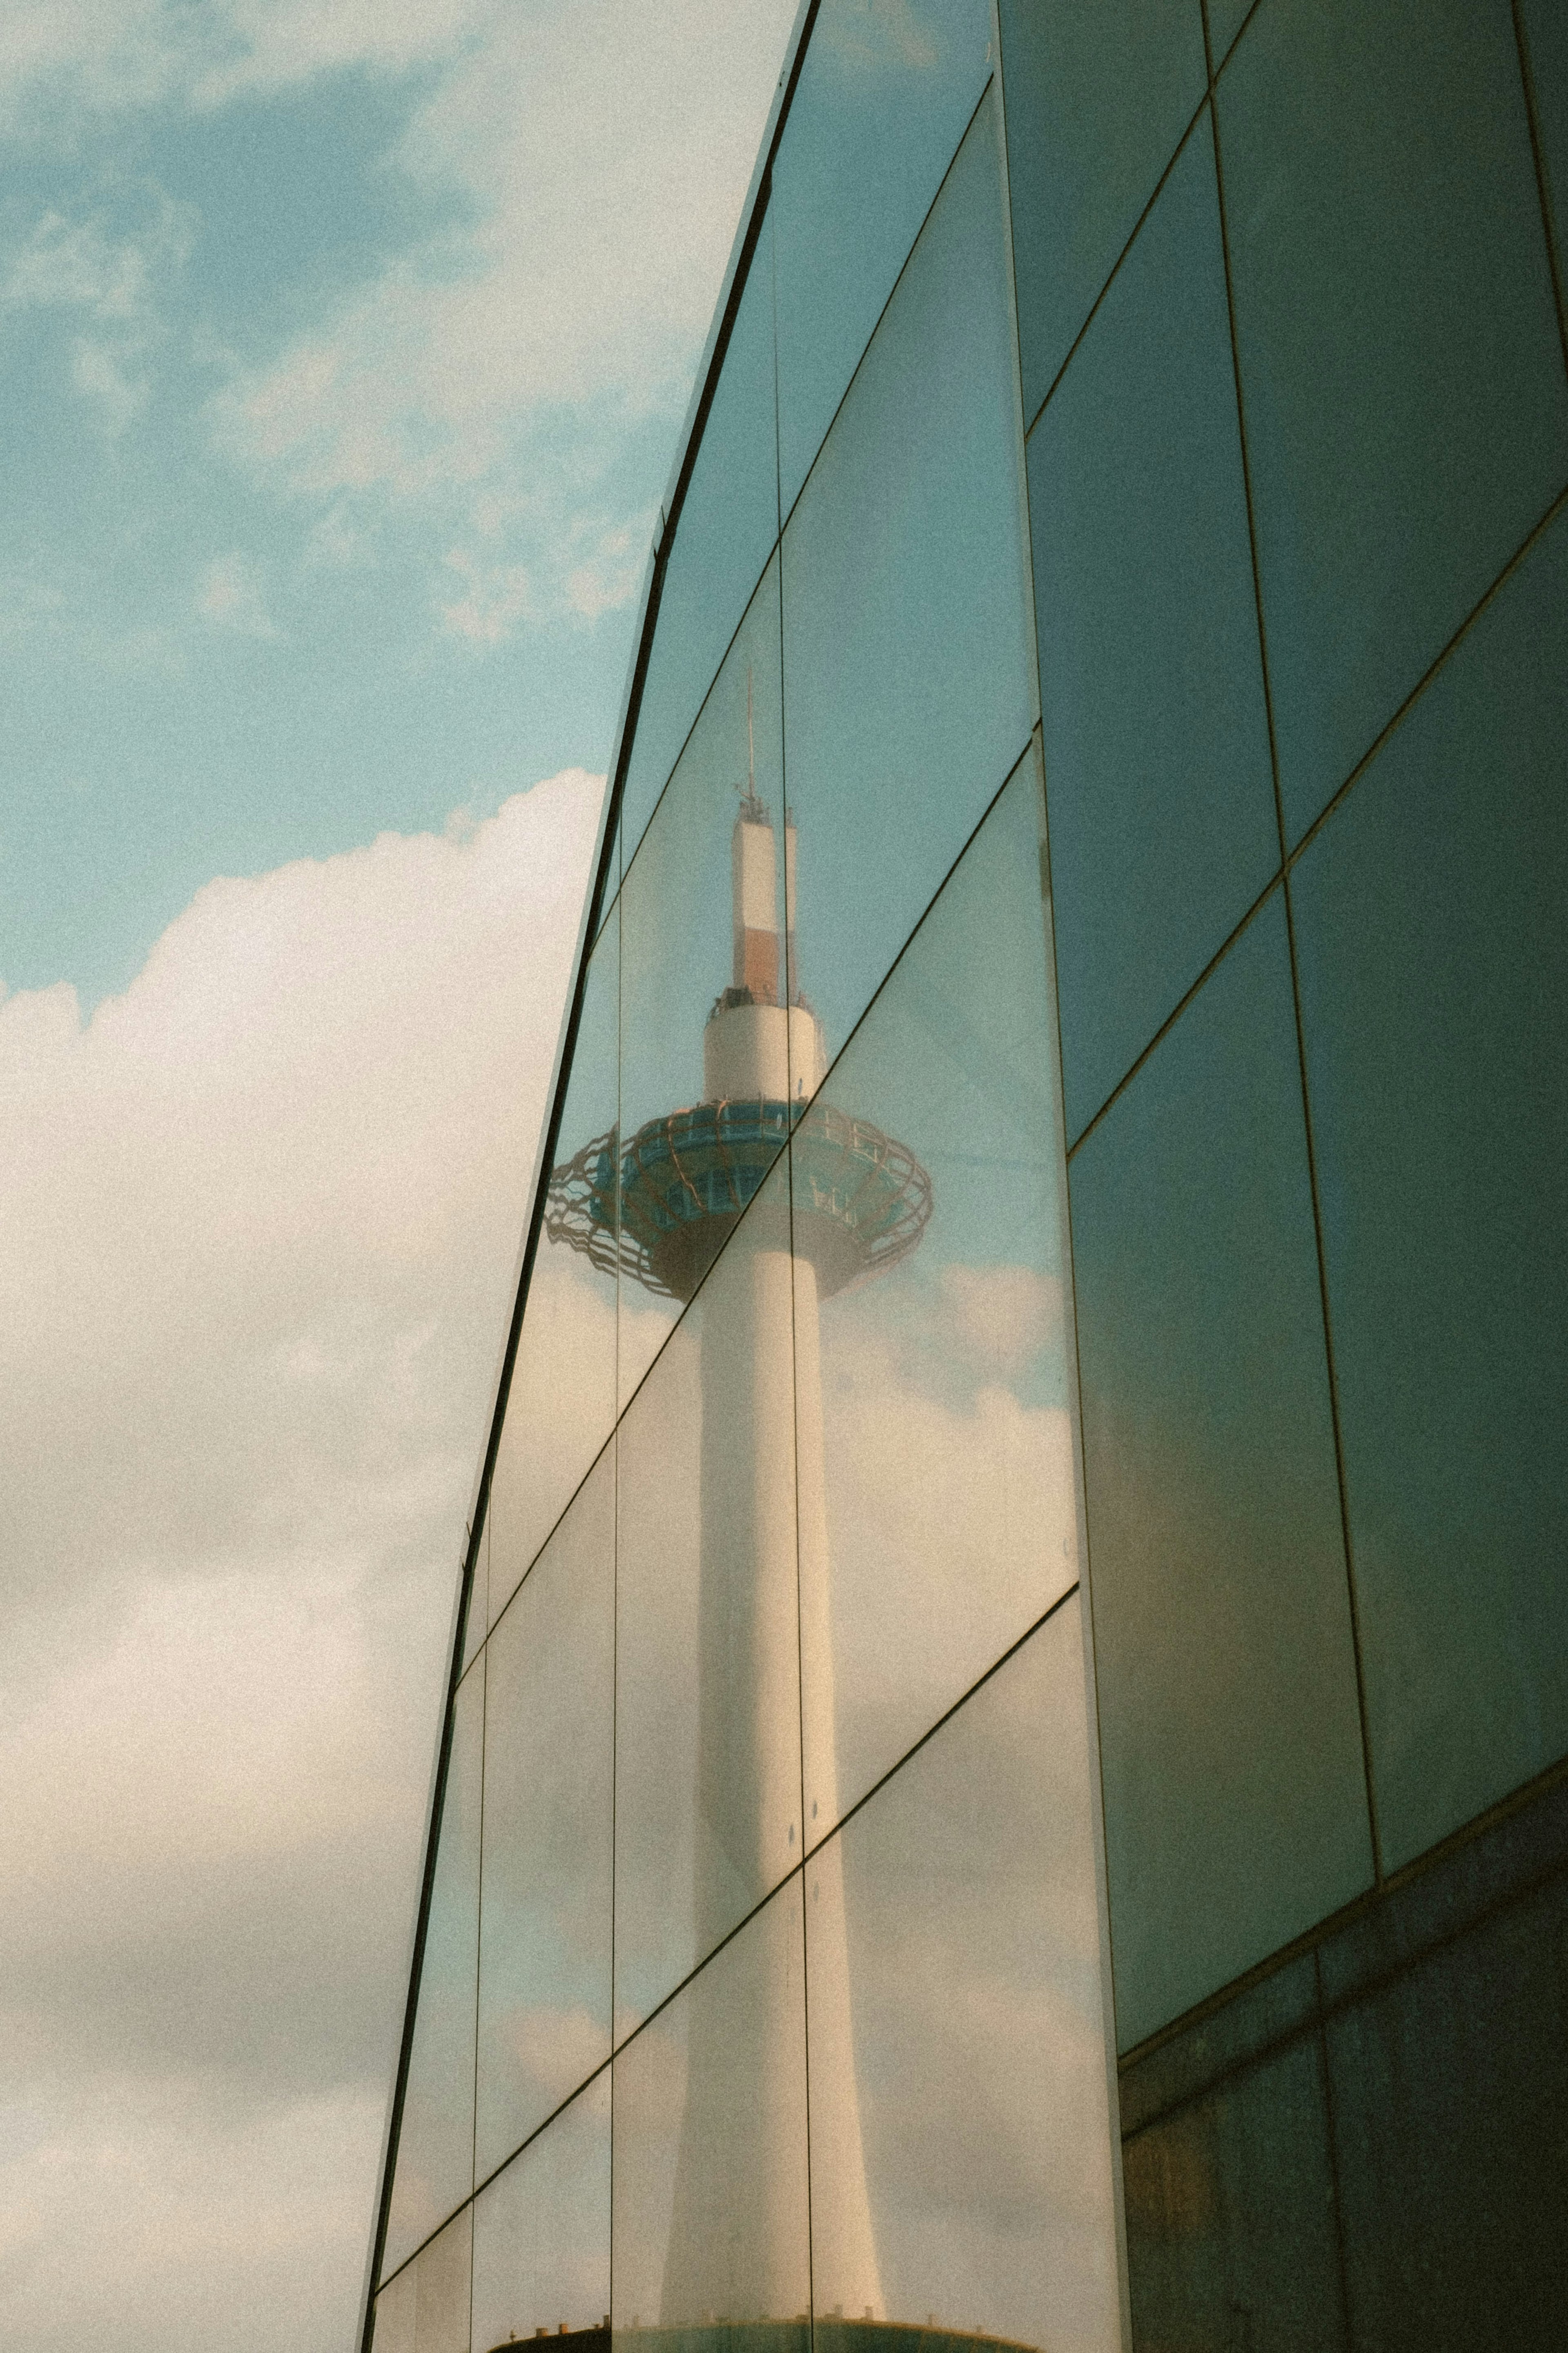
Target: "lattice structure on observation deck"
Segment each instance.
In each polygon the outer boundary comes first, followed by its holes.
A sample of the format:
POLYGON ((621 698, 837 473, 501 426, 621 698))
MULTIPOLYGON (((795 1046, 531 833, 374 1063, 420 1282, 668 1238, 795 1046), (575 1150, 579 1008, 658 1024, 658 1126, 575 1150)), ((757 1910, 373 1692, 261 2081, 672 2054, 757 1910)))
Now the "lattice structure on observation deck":
POLYGON ((793 1243, 797 1253, 812 1260, 823 1295, 893 1265, 917 1245, 931 1212, 931 1179, 909 1148, 873 1125, 817 1099, 805 1106, 766 1099, 701 1103, 645 1123, 623 1146, 615 1129, 591 1141, 551 1175, 544 1221, 549 1239, 568 1243, 605 1271, 620 1270, 654 1293, 687 1301, 725 1239, 758 1193, 785 1143, 794 1138, 793 1243))

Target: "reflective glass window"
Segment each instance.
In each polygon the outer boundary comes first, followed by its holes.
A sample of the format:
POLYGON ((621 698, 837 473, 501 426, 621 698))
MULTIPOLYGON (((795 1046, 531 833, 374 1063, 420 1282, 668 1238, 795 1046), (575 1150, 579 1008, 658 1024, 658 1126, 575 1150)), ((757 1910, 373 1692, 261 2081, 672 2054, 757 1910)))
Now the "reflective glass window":
POLYGON ((484 1670, 481 1662, 466 1677, 456 1696, 453 1732, 383 2263, 383 2277, 399 2265, 471 2191, 473 2181, 474 2052, 477 1982, 484 1670))
POLYGON ((1005 277, 995 122, 989 99, 971 129, 788 527, 783 550, 786 789, 799 828, 796 927, 799 987, 825 1023, 828 1050, 836 1052, 990 800, 1022 753, 1034 720, 1033 649, 1028 646, 1013 348, 1005 277))
POLYGON ((668 557, 623 800, 623 850, 628 862, 778 536, 772 224, 763 218, 668 557))
POLYGON ((795 1875, 616 2056, 614 2064, 614 2327, 616 2337, 653 2325, 687 2329, 703 2324, 805 2317, 809 2305, 804 1938, 799 1874, 795 1875))
POLYGON ((616 1277, 618 1183, 619 920, 607 923, 592 955, 557 1143, 557 1168, 552 1176, 490 1489, 489 1608, 493 1624, 604 1444, 616 1418, 616 1277))
POLYGON ((1254 0, 1205 0, 1214 67, 1217 72, 1254 5, 1254 0))
POLYGON ((614 1707, 615 1446, 612 1440, 492 1633, 488 1650, 475 2178, 483 2179, 609 2055, 614 1707))
POLYGON ((1562 1043, 1568 1031, 1568 825, 1563 798, 1563 744, 1568 741, 1568 528, 1561 520, 1522 563, 1315 839, 1293 876, 1304 1025, 1379 1820, 1386 1862, 1400 1864, 1558 1757, 1568 1746, 1568 1593, 1563 1583, 1562 1469, 1568 1269, 1561 1209, 1568 1099, 1562 1043))
POLYGON ((1254 2345, 1289 2353, 1342 2353, 1346 2345, 1322 2057, 1317 2037, 1310 2034, 1134 2135, 1124 2148, 1124 2188, 1131 2298, 1137 2341, 1189 2353, 1235 2343, 1237 2315, 1246 2316, 1254 2345))
POLYGON ((806 1864, 813 2290, 816 2314, 892 2320, 1001 2338, 1024 2347, 1121 2348, 1111 2136, 1081 1625, 1074 1597, 806 1864))
POLYGON ((727 1229, 719 1202, 732 1187, 730 1149, 748 1152, 751 1175, 760 1175, 785 1141, 789 1025, 809 1025, 810 1016, 788 1011, 783 889, 787 849, 783 805, 778 565, 771 563, 714 683, 623 886, 622 1026, 623 1244, 619 1385, 623 1404, 635 1389, 727 1229), (719 1111, 729 1101, 751 1102, 751 1114, 719 1111))
POLYGON ((610 2079, 607 2068, 474 2200, 472 2343, 477 2353, 517 2340, 598 2327, 608 2318, 610 2295, 610 2079))
POLYGON ((1300 838, 1568 478, 1568 399, 1509 0, 1440 6, 1424 0, 1268 0, 1237 44, 1218 87, 1219 132, 1280 778, 1289 838, 1300 838))
POLYGON ((1029 474, 1066 1102, 1069 1136, 1079 1133, 1257 898, 1279 860, 1212 148, 1206 112, 1188 142, 1029 443, 1029 474))
POLYGON ((1127 2048, 1349 1899, 1371 1878, 1370 1836, 1292 998, 1282 905, 1277 894, 1262 910, 1069 1163, 1083 1437, 1119 2033, 1127 2048))
POLYGON ((619 1432, 620 1502, 617 1571, 616 1996, 617 2037, 624 2034, 800 1860, 800 1746, 792 1299, 786 1163, 779 1160, 628 1410, 619 1432))
POLYGON ((1522 32, 1557 249, 1559 272, 1563 269, 1568 244, 1568 17, 1557 0, 1521 0, 1518 15, 1522 32))
POLYGON ((376 2298, 372 2353, 469 2353, 472 2210, 467 2206, 376 2298))
POLYGON ((1054 1021, 1041 879, 1041 793, 1032 753, 1016 773, 885 985, 792 1143, 806 1836, 813 1844, 1077 1578, 1078 1535, 1065 1318, 1061 1140, 1053 1071, 1054 1021))
POLYGON ((991 13, 984 0, 823 0, 773 164, 772 203, 776 239, 781 491, 784 513, 792 507, 991 72, 991 13))
POLYGON ((1020 351, 1026 417, 1034 417, 1205 92, 1206 78, 1200 0, 1114 0, 1087 8, 1078 0, 1000 0, 1020 351))

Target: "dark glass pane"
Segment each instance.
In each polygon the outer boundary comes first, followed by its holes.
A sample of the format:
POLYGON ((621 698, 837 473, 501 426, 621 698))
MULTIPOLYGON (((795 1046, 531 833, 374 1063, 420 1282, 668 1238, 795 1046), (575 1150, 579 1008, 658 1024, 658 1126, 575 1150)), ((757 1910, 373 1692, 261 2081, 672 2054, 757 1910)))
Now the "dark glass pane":
POLYGON ((991 798, 1023 752, 1034 717, 1033 657, 1027 642, 1016 404, 994 111, 988 99, 968 136, 790 523, 784 552, 786 791, 801 828, 797 920, 799 985, 825 1022, 828 1050, 837 1051, 991 798))
POLYGON ((1322 2057, 1314 2033, 1131 2137, 1123 2153, 1129 2268, 1135 2345, 1166 2353, 1215 2353, 1215 2348, 1247 2348, 1248 2353, 1338 2353, 1345 2345, 1322 2057))
POLYGON ((1519 12, 1533 94, 1560 272, 1568 265, 1568 16, 1558 0, 1521 0, 1519 12))
POLYGON ((623 854, 628 863, 737 625, 744 612, 778 534, 772 223, 763 219, 668 560, 622 805, 623 854))
POLYGON ((1257 918, 1070 1163, 1079 1364, 1119 2034, 1127 2048, 1352 1896, 1371 1877, 1370 1841, 1285 924, 1278 895, 1257 918))
POLYGON ((1199 0, 1111 0, 1086 8, 1079 0, 1001 0, 1000 10, 1025 416, 1033 419, 1205 92, 1206 76, 1199 0))
POLYGON ((616 1998, 617 2039, 627 2032, 800 1859, 800 1738, 791 1279, 786 1163, 778 1162, 629 1409, 619 1433, 620 1501, 617 1577, 616 1998))
POLYGON ((469 2353, 472 2210, 467 2207, 376 2298, 372 2353, 469 2353))
POLYGON ((489 1617, 494 1623, 603 1445, 616 1417, 619 919, 606 925, 593 953, 557 1145, 557 1161, 530 1287, 489 1497, 489 1617))
POLYGON ((632 1394, 728 1229, 720 1205, 742 1206, 746 1191, 782 1148, 787 1133, 790 1031, 815 1032, 810 1014, 787 1006, 784 921, 783 797, 778 565, 770 564, 623 886, 621 1128, 625 1141, 619 1387, 623 1403, 632 1394), (733 1155, 745 1154, 747 1176, 736 1191, 733 1155))
POLYGON ((991 14, 986 0, 903 0, 894 8, 873 0, 826 0, 818 15, 773 168, 772 203, 777 245, 780 472, 783 512, 790 510, 924 219, 990 72, 991 14))
MULTIPOLYGON (((804 1943, 800 1881, 797 1874, 616 2057, 614 2063, 614 2327, 616 2337, 655 2325, 688 2330, 700 2324, 805 2317, 809 2301, 804 1943)), ((703 2342, 716 2353, 745 2340, 722 2327, 703 2342)), ((769 2353, 798 2340, 768 2338, 769 2353)))
POLYGON ((512 2341, 598 2327, 608 2319, 610 2294, 610 2079, 607 2068, 483 2190, 474 2202, 473 2306, 472 2344, 478 2353, 512 2341))
POLYGON ((611 1442, 491 1636, 487 1651, 484 1819, 475 2167, 481 2180, 608 2056, 610 2021, 614 1713, 615 1446, 611 1442))
POLYGON ((1254 0, 1205 0, 1213 63, 1216 74, 1254 4, 1254 0))
POLYGON ((1217 950, 1279 863, 1210 130, 1206 113, 1188 142, 1029 444, 1029 471, 1068 1134, 1078 1134, 1217 950))
POLYGON ((1074 1597, 933 1737, 806 1866, 814 2297, 816 2313, 926 2324, 1046 2348, 1121 2348, 1111 2137, 1081 1623, 1074 1597))
POLYGON ((1568 2107, 1568 2047, 1563 2037, 1564 1955, 1568 1953, 1568 1882, 1561 1878, 1468 1936, 1441 1947, 1374 1999, 1331 2020, 1328 2038, 1353 2342, 1389 2353, 1471 2353, 1474 2348, 1552 2349, 1562 2342, 1563 2299, 1563 2116, 1568 2107))
POLYGON ((1269 0, 1236 49, 1218 90, 1221 149, 1281 783, 1289 833, 1297 839, 1365 751, 1568 477, 1568 406, 1509 0, 1269 0))
POLYGON ((1063 1182, 1046 920, 1040 888, 1042 807, 1037 764, 1031 753, 998 802, 804 1120, 792 1146, 806 1832, 816 1842, 1078 1577, 1079 1542, 1063 1288, 1063 1182))
POLYGON ((473 2186, 474 2042, 477 1989, 484 1669, 482 1662, 464 1680, 456 1697, 453 1736, 382 2271, 384 2278, 470 2194, 473 2186))
POLYGON ((1563 1201, 1568 1100, 1562 1044, 1568 1029, 1568 818, 1562 753, 1568 737, 1568 528, 1560 521, 1489 607, 1304 857, 1293 881, 1306 1040, 1380 1831, 1388 1864, 1405 1862, 1568 1748, 1568 1588, 1564 1586, 1562 1462, 1568 1288, 1563 1201))

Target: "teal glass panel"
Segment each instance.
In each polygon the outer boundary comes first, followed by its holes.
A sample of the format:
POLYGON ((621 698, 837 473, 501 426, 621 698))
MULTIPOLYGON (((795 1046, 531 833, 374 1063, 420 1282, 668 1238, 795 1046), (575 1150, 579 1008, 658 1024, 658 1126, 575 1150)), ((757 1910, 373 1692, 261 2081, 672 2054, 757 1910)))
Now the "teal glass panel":
POLYGON ((715 1124, 676 1115, 739 1094, 774 1100, 778 1115, 751 1122, 750 1176, 763 1173, 786 1139, 782 1101, 789 1094, 784 931, 783 759, 777 561, 764 574, 625 881, 622 895, 622 1041, 623 1228, 626 1276, 620 1292, 619 1388, 622 1404, 632 1395, 725 1233, 723 1219, 709 1214, 710 1180, 728 1183, 715 1124), (750 981, 756 1004, 724 1004, 750 981))
POLYGON ((781 511, 790 512, 962 138, 991 70, 991 11, 983 0, 823 0, 773 168, 772 206, 776 241, 781 511))
POLYGON ((1068 1130, 1076 1137, 1234 929, 1279 862, 1211 137, 1206 112, 1184 149, 1030 441, 1028 464, 1068 1130))
POLYGON ((1562 1463, 1568 1263, 1561 1207, 1568 1103, 1562 1043, 1568 1031, 1568 819, 1563 802, 1563 746, 1568 739, 1568 527, 1560 520, 1506 585, 1303 857, 1293 879, 1305 1033, 1379 1823, 1386 1862, 1402 1863, 1568 1750, 1568 1589, 1564 1588, 1562 1463))
POLYGON ((622 802, 623 853, 627 865, 778 536, 778 513, 772 225, 763 219, 669 552, 622 802))
POLYGON ((805 2353, 805 2341, 733 2327, 739 2321, 787 2321, 809 2308, 805 1978, 801 1884, 798 1873, 616 2057, 613 2072, 613 2327, 616 2344, 652 2325, 693 2333, 679 2341, 717 2353, 752 2341, 774 2353, 805 2353))
POLYGON ((372 2353, 469 2353, 472 2242, 472 2209, 466 2207, 375 2299, 372 2353))
POLYGON ((477 2353, 524 2339, 597 2327, 607 2322, 610 2298, 610 2076, 607 2068, 474 2200, 472 2342, 477 2353))
POLYGON ((492 1624, 531 1565, 602 1447, 616 1418, 618 1045, 619 918, 606 924, 592 955, 557 1144, 558 1168, 551 1182, 489 1491, 489 1611, 492 1624))
POLYGON ((1040 888, 1042 804, 1037 761, 1031 751, 985 821, 803 1121, 791 1147, 795 1264, 795 1377, 806 1838, 814 1845, 1077 1579, 1079 1554, 1064 1292, 1064 1190, 1046 914, 1040 888))
POLYGON ((625 1416, 618 1437, 620 1483, 616 1612, 616 2014, 619 2041, 800 1861, 800 1737, 795 1429, 787 1163, 777 1162, 625 1416))
POLYGON ((1123 2171, 1130 2284, 1135 2342, 1171 2353, 1203 2353, 1240 2342, 1253 2353, 1342 2353, 1346 2346, 1324 2070, 1319 2039, 1312 2033, 1133 2136, 1123 2147, 1123 2171))
POLYGON ((1558 0, 1521 0, 1517 13, 1532 96, 1560 274, 1568 263, 1568 18, 1558 0))
POLYGON ((1370 1837, 1284 914, 1272 898, 1069 1163, 1084 1450, 1119 2035, 1127 2049, 1353 1896, 1372 1877, 1370 1837))
POLYGON ((1568 2045, 1562 2031, 1564 1955, 1568 1950, 1568 1882, 1560 1875, 1465 1936, 1444 1942, 1369 2000, 1330 2018, 1328 2045, 1352 2343, 1399 2353, 1478 2347, 1550 2348, 1561 2342, 1563 2306, 1563 2118, 1568 2104, 1568 2045))
POLYGON ((1238 44, 1218 88, 1220 142, 1282 795, 1289 839, 1300 839, 1568 479, 1568 401, 1509 0, 1269 0, 1238 44))
POLYGON ((1081 1622, 1074 1596, 807 1864, 805 1874, 810 2082, 813 2295, 820 2332, 826 2316, 877 2318, 1037 2347, 1121 2353, 1113 2164, 1081 1622))
POLYGON ((1026 419, 1035 417, 1203 97, 1207 84, 1200 0, 1113 0, 1088 8, 1079 0, 1000 0, 1020 353, 1026 419))
POLYGON ((1217 75, 1231 47, 1255 5, 1255 0, 1205 0, 1214 70, 1217 75))
POLYGON ((837 1050, 990 800, 1022 754, 1036 715, 1022 533, 1016 416, 994 114, 988 98, 972 128, 792 518, 783 548, 786 791, 800 828, 796 921, 799 986, 823 1019, 829 1052, 837 1050))
POLYGON ((612 1440, 490 1636, 487 1657, 475 2171, 481 2180, 608 2057, 610 2027, 614 1771, 614 1597, 616 1525, 616 1449, 612 1440))
POLYGON ((457 1694, 452 1740, 382 2269, 384 2279, 470 2194, 473 2186, 474 2042, 477 1994, 484 1668, 481 1662, 466 1678, 457 1694))

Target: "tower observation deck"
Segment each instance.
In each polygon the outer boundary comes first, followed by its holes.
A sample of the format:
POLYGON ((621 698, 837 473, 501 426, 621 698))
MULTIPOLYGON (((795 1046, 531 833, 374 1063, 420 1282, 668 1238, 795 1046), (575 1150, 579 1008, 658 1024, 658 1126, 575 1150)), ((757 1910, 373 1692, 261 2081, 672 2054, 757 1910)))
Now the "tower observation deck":
POLYGON ((794 1136, 794 1250, 816 1268, 819 1298, 893 1265, 917 1245, 931 1210, 931 1178, 908 1147, 850 1112, 814 1097, 825 1063, 820 1024, 795 981, 795 828, 784 827, 785 924, 782 978, 773 907, 776 876, 773 827, 764 804, 747 795, 733 834, 734 976, 711 1007, 704 1039, 705 1099, 646 1121, 623 1145, 616 1130, 592 1139, 552 1174, 544 1217, 550 1240, 569 1243, 605 1271, 618 1270, 652 1293, 686 1302, 757 1193, 783 1145, 794 1136))

